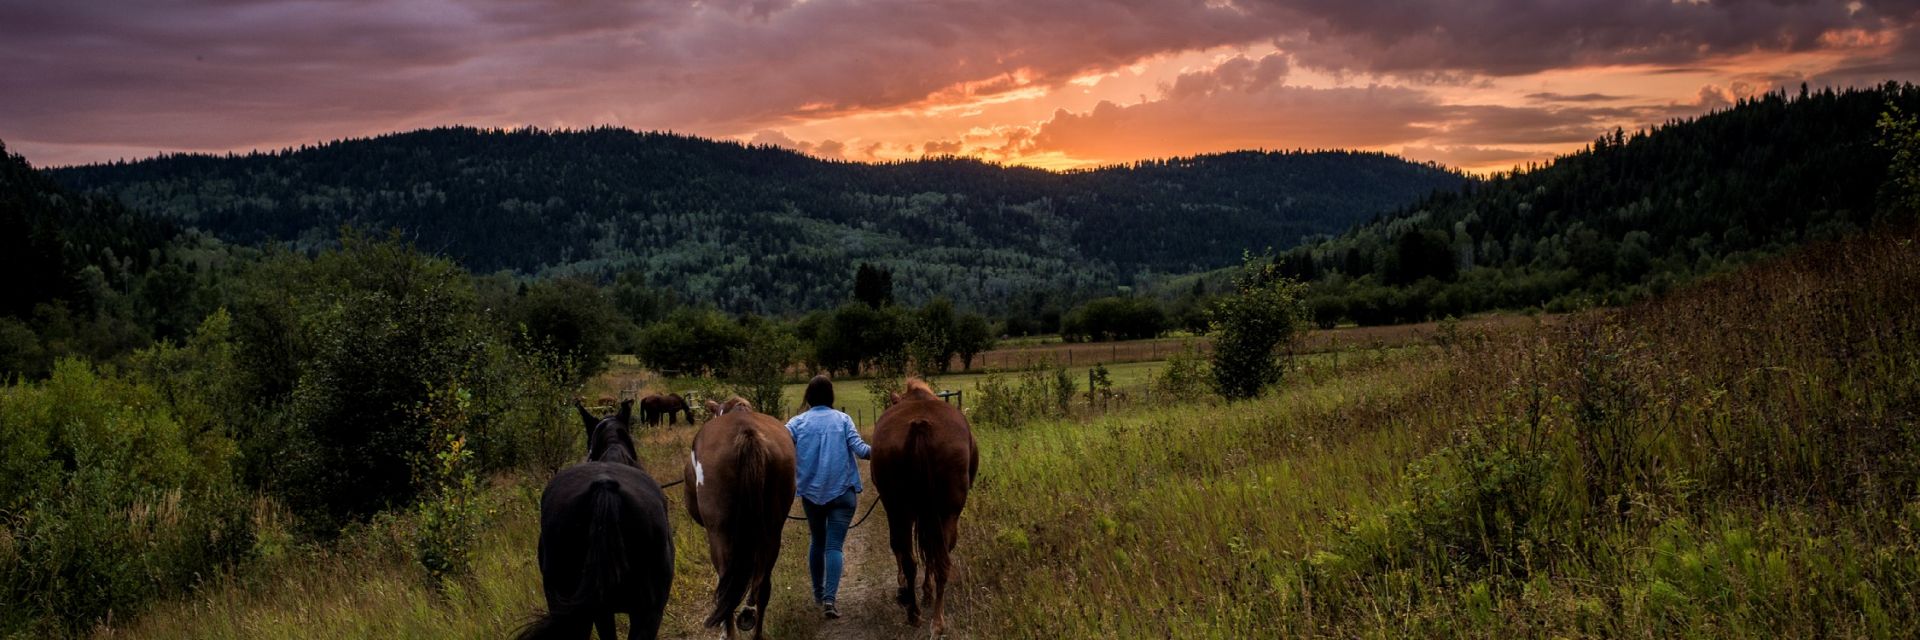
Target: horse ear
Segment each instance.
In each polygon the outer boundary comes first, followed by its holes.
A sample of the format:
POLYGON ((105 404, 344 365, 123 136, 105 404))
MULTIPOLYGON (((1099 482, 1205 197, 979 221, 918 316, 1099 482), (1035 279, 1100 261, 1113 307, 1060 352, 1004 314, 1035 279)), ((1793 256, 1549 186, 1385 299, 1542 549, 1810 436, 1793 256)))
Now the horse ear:
POLYGON ((716 417, 721 415, 720 405, 716 402, 711 400, 707 400, 704 405, 709 414, 716 417))
POLYGON ((619 406, 618 417, 621 422, 627 424, 631 424, 632 406, 634 402, 631 398, 621 401, 619 406))
POLYGON ((899 403, 903 394, 899 392, 889 392, 889 405, 895 404, 899 403))
POLYGON ((599 419, 586 409, 580 400, 576 398, 574 405, 582 420, 585 428, 590 434, 593 429, 598 423, 599 419))

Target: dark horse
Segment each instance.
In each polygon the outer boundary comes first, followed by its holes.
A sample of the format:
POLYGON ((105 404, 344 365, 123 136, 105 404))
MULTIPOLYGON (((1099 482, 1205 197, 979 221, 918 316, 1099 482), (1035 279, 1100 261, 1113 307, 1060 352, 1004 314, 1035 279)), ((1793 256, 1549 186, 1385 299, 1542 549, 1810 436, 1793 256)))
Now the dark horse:
POLYGON ((919 625, 920 610, 912 591, 916 570, 913 552, 916 539, 927 573, 921 585, 922 596, 932 607, 932 635, 944 633, 944 592, 951 568, 951 553, 957 541, 957 526, 978 468, 978 450, 967 419, 954 407, 937 397, 924 381, 909 380, 905 392, 893 396, 892 404, 877 418, 872 446, 872 479, 887 513, 890 530, 890 544, 899 567, 897 601, 907 609, 908 625, 919 625))
POLYGON ((642 419, 644 423, 650 426, 658 426, 664 416, 670 424, 676 424, 680 415, 684 415, 689 424, 694 424, 691 408, 681 395, 668 393, 670 394, 650 394, 641 400, 642 419))
POLYGON ((713 416, 696 434, 686 467, 685 496, 692 519, 706 529, 711 559, 719 575, 712 610, 704 622, 707 627, 724 627, 726 636, 732 638, 735 628, 753 631, 755 639, 764 637, 765 612, 771 593, 771 576, 779 551, 782 529, 796 492, 796 451, 790 434, 779 420, 756 412, 748 402, 735 397, 724 404, 706 403, 713 416))
POLYGON ((602 421, 575 403, 588 432, 588 460, 557 472, 542 494, 539 560, 548 611, 519 632, 519 639, 562 638, 587 638, 596 627, 602 640, 614 640, 614 613, 625 612, 629 617, 631 638, 656 638, 673 579, 674 554, 664 495, 658 483, 639 467, 630 431, 632 400, 622 401, 618 413, 602 421))

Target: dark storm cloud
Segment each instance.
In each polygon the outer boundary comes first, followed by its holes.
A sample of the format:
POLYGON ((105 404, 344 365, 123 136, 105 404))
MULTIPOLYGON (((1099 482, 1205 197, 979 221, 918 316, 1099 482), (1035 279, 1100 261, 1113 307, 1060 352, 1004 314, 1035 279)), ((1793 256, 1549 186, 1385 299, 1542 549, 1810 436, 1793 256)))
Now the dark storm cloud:
POLYGON ((1476 0, 1380 3, 1339 0, 1274 0, 1257 4, 1259 13, 1290 26, 1275 42, 1304 66, 1414 76, 1451 72, 1491 75, 1518 75, 1558 68, 1606 64, 1686 65, 1704 59, 1747 53, 1804 51, 1822 48, 1828 35, 1849 30, 1880 31, 1913 22, 1913 2, 1869 2, 1855 8, 1846 2, 1812 0, 1804 1, 1728 0, 1713 2, 1658 0, 1476 0))
MULTIPOLYGON (((1312 114, 1315 101, 1346 94, 1309 94, 1278 89, 1295 67, 1409 78, 1464 80, 1586 65, 1635 63, 1687 67, 1742 53, 1806 51, 1851 38, 1888 37, 1903 56, 1913 48, 1914 3, 1813 1, 1483 0, 1378 3, 1343 0, 988 0, 941 2, 870 0, 430 0, 399 2, 366 0, 0 0, 0 135, 12 145, 44 149, 62 159, 99 159, 97 149, 223 149, 278 145, 452 122, 494 125, 582 126, 601 123, 730 135, 816 118, 1060 86, 1075 76, 1117 69, 1157 55, 1253 44, 1275 44, 1285 55, 1236 61, 1171 83, 1176 104, 1234 109, 1272 99, 1312 114)), ((1864 58, 1853 64, 1848 76, 1910 72, 1913 60, 1864 58)), ((1571 130, 1549 123, 1530 127, 1555 139, 1572 137, 1571 130)), ((1261 124, 1262 129, 1293 131, 1298 124, 1261 124)), ((1173 108, 1166 105, 1130 112, 1136 117, 1173 108)), ((1471 116, 1483 120, 1515 119, 1510 113, 1471 116)))

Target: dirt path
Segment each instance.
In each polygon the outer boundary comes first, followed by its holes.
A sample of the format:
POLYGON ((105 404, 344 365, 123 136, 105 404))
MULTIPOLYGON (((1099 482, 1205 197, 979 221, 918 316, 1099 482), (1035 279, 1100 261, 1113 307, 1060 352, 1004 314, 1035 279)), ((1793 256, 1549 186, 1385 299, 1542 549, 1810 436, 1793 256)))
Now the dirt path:
POLYGON ((863 522, 857 519, 879 498, 871 485, 871 475, 866 462, 860 462, 861 474, 868 487, 861 495, 855 522, 861 524, 850 531, 844 546, 845 564, 838 595, 838 609, 842 615, 841 619, 821 622, 811 637, 823 639, 876 640, 923 637, 904 624, 904 611, 892 600, 898 577, 887 537, 887 517, 882 507, 874 506, 874 512, 863 522))
MULTIPOLYGON (((844 547, 845 565, 838 596, 838 609, 842 615, 841 619, 821 622, 809 637, 825 640, 904 640, 928 638, 929 629, 925 620, 918 628, 905 625, 905 612, 894 600, 897 584, 897 568, 888 540, 887 515, 882 507, 876 506, 872 515, 850 532, 844 547)), ((947 603, 947 639, 972 638, 966 627, 966 607, 959 591, 965 588, 964 548, 956 552, 955 575, 950 579, 947 603)), ((855 519, 865 514, 869 501, 878 502, 878 495, 871 487, 871 475, 862 461, 862 477, 868 482, 855 519)), ((923 607, 923 615, 930 615, 930 609, 923 607)))

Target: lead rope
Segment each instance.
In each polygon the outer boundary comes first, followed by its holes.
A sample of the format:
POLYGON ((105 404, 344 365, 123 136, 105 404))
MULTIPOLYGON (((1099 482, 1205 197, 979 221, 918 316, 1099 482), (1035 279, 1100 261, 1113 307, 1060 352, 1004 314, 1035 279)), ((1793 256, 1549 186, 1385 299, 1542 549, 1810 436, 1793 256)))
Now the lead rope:
MULTIPOLYGON (((868 517, 870 517, 880 500, 876 499, 869 503, 865 513, 860 517, 858 521, 851 525, 849 529, 855 528, 863 524, 868 517)), ((659 486, 663 490, 685 483, 685 478, 682 479, 667 483, 659 486)), ((785 517, 790 520, 804 521, 808 519, 804 516, 796 516, 789 514, 785 517)))
MULTIPOLYGON (((849 530, 857 527, 864 523, 867 518, 870 517, 880 500, 876 499, 870 503, 864 514, 860 517, 858 521, 849 526, 849 530)), ((804 516, 798 517, 788 514, 786 517, 790 520, 796 520, 803 521, 808 519, 804 516)))

